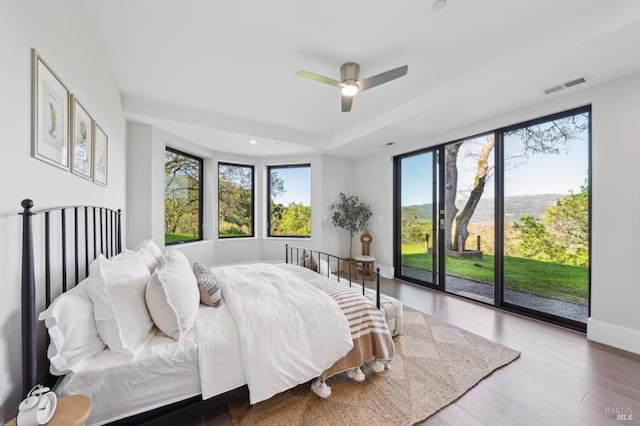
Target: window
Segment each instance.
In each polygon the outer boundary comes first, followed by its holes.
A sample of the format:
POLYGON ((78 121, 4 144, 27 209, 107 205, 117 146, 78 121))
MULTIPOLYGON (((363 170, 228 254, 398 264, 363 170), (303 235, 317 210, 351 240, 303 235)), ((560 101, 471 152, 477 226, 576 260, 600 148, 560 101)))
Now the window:
POLYGON ((268 237, 311 237, 311 204, 310 200, 311 186, 311 169, 309 164, 302 165, 268 166, 268 237))
POLYGON ((219 163, 218 194, 218 232, 219 238, 250 237, 254 235, 254 166, 223 163, 219 163))
POLYGON ((174 244, 202 240, 202 173, 203 159, 172 149, 167 147, 165 154, 165 244, 174 244))

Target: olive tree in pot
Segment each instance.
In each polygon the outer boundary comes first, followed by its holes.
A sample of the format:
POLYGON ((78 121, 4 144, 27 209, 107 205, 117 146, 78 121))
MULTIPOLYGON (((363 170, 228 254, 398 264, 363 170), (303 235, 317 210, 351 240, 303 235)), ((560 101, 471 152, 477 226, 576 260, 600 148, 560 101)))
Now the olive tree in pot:
POLYGON ((352 249, 353 237, 355 234, 366 231, 368 227, 368 221, 372 214, 370 206, 365 203, 359 201, 358 196, 347 196, 343 193, 339 193, 339 201, 331 206, 333 211, 332 218, 333 225, 340 227, 346 230, 350 234, 349 253, 349 260, 353 259, 352 249))

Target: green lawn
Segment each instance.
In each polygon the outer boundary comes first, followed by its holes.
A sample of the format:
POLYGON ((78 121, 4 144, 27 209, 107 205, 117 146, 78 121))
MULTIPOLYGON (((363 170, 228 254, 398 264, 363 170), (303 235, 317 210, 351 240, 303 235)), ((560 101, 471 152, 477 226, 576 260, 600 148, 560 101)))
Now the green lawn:
MULTIPOLYGON (((504 278, 506 288, 518 290, 584 304, 588 302, 588 268, 566 265, 560 265, 555 263, 514 257, 504 257, 504 278)), ((494 256, 484 255, 482 259, 463 259, 447 256, 446 265, 448 274, 484 282, 493 283, 494 279, 494 256)), ((402 264, 432 271, 432 254, 425 254, 421 245, 402 245, 403 252, 402 264)))
POLYGON ((165 233, 165 243, 171 243, 179 241, 191 241, 196 239, 192 233, 182 233, 184 234, 176 233, 165 233))
POLYGON ((251 237, 251 234, 242 232, 225 232, 227 233, 222 232, 219 234, 219 238, 232 237, 251 237))

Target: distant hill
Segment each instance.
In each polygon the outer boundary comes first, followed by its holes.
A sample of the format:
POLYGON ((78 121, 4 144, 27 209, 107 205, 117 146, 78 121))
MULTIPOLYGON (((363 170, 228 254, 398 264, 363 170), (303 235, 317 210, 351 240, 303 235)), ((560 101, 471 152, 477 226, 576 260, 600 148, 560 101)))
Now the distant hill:
MULTIPOLYGON (((527 215, 531 215, 537 218, 541 218, 542 213, 549 207, 555 204, 555 202, 567 194, 538 194, 536 195, 529 195, 505 197, 505 201, 504 205, 505 211, 505 217, 507 222, 517 221, 521 217, 527 215)), ((481 199, 476 209, 472 220, 475 222, 492 224, 494 219, 494 198, 488 198, 486 199, 481 199)), ((413 205, 408 207, 416 209, 425 220, 432 220, 432 204, 423 204, 421 205, 413 205)), ((463 205, 458 205, 459 209, 463 205)))

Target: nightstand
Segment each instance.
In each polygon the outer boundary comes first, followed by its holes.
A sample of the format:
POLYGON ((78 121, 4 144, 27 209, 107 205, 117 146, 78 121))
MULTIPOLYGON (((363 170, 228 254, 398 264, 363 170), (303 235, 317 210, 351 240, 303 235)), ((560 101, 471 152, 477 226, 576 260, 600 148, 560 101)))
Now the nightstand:
MULTIPOLYGON (((46 425, 49 426, 80 426, 84 425, 90 414, 92 406, 92 401, 88 396, 82 395, 73 395, 71 396, 65 396, 57 399, 57 405, 54 416, 51 419, 46 425)), ((6 426, 16 426, 16 417, 7 423, 6 426)))

